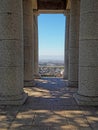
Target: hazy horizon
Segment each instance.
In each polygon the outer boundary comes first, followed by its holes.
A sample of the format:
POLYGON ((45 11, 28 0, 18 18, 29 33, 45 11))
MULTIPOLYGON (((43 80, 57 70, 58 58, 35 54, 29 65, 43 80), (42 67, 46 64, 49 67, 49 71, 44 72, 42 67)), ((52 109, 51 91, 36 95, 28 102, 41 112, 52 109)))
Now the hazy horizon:
POLYGON ((39 57, 39 61, 60 61, 64 62, 64 58, 63 55, 40 55, 39 57))

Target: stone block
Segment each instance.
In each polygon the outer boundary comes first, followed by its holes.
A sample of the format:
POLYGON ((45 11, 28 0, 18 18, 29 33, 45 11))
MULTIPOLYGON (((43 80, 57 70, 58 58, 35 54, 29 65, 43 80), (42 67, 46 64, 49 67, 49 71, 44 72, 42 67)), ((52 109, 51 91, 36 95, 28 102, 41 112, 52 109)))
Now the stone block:
POLYGON ((24 47, 23 46, 23 41, 22 40, 10 39, 0 39, 0 50, 16 50, 16 49, 24 47), (21 43, 21 44, 20 45, 20 43, 21 43))
POLYGON ((79 51, 80 55, 79 53, 79 62, 80 66, 93 66, 98 67, 98 40, 96 39, 97 40, 93 40, 87 39, 89 40, 84 40, 86 41, 82 40, 81 39, 80 44, 79 49, 80 47, 79 51))
POLYGON ((76 64, 74 63, 78 64, 78 61, 79 57, 78 59, 79 55, 79 48, 70 48, 69 50, 70 54, 69 52, 70 59, 71 60, 69 60, 71 64, 76 64))
POLYGON ((83 0, 81 2, 81 14, 84 13, 88 13, 89 11, 89 13, 93 12, 97 12, 98 14, 98 1, 93 1, 95 0, 91 1, 93 0, 85 0, 87 1, 83 0), (87 5, 88 5, 88 6, 87 7, 87 5))
POLYGON ((11 49, 7 50, 9 49, 2 50, 4 49, 0 48, 0 67, 6 67, 11 66, 9 67, 13 66, 11 67, 21 66, 23 63, 23 59, 22 61, 23 57, 22 52, 21 50, 23 49, 19 47, 15 47, 17 48, 11 49))
POLYGON ((6 14, 4 15, 5 14, 0 14, 0 39, 8 39, 6 40, 10 39, 14 39, 18 40, 16 39, 20 40, 22 37, 22 24, 21 17, 15 14, 11 14, 11 15, 6 14))
POLYGON ((1 14, 10 13, 20 14, 21 10, 21 8, 19 8, 22 4, 22 0, 11 0, 3 1, 1 0, 0 3, 0 14, 3 13, 1 14))
POLYGON ((69 79, 67 86, 70 87, 78 87, 78 81, 70 81, 69 79))
POLYGON ((12 95, 21 93, 23 90, 22 91, 23 85, 23 73, 22 69, 24 69, 22 67, 18 68, 20 67, 0 67, 0 95, 12 95))
POLYGON ((78 64, 70 64, 69 67, 70 67, 69 72, 70 74, 68 76, 68 80, 71 81, 78 81, 78 64))
POLYGON ((29 65, 29 61, 31 64, 33 61, 32 62, 33 58, 32 59, 33 55, 33 51, 31 47, 29 46, 25 46, 24 49, 24 54, 25 58, 24 61, 27 65, 27 62, 29 65))
MULTIPOLYGON (((28 82, 26 79, 24 82, 24 87, 34 87, 36 84, 34 80, 30 80, 32 81, 28 80, 28 82)), ((32 79, 33 79, 33 78, 32 77, 32 79)))
POLYGON ((29 64, 24 64, 24 80, 32 80, 33 78, 33 70, 32 63, 31 65, 29 61, 29 64))
POLYGON ((32 2, 32 0, 24 0, 23 3, 23 10, 24 14, 28 15, 33 13, 32 2))
POLYGON ((78 39, 82 40, 85 39, 83 40, 87 39, 91 40, 90 39, 92 40, 93 39, 97 40, 95 39, 98 39, 98 23, 94 23, 94 21, 98 21, 98 17, 96 17, 97 13, 98 12, 90 13, 91 12, 84 14, 81 15, 80 20, 81 23, 80 28, 81 32, 80 30, 80 38, 78 39))
POLYGON ((88 67, 80 66, 79 69, 79 87, 78 92, 80 95, 89 96, 98 96, 98 76, 97 78, 98 72, 98 67, 94 67, 86 66, 88 67))
POLYGON ((26 100, 28 95, 25 93, 20 94, 22 95, 17 95, 15 98, 15 95, 11 96, 10 95, 8 96, 6 95, 2 97, 0 97, 0 105, 20 105, 24 104, 26 100), (16 97, 17 97, 17 98, 16 99, 16 97))
POLYGON ((88 106, 98 106, 98 97, 93 97, 89 96, 91 97, 88 96, 80 95, 77 93, 73 95, 75 96, 74 97, 79 105, 88 106))

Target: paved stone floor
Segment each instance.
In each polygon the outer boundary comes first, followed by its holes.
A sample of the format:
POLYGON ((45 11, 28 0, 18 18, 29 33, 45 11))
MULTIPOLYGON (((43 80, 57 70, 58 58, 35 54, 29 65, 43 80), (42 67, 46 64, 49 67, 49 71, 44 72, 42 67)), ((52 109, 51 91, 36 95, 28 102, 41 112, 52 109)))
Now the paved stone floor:
POLYGON ((0 106, 0 130, 98 130, 98 107, 96 107, 78 106, 76 102, 73 97, 73 95, 76 91, 76 88, 68 88, 66 87, 66 83, 63 79, 57 78, 42 78, 44 79, 40 79, 36 80, 37 83, 35 87, 28 87, 23 89, 29 94, 29 96, 26 102, 21 106, 0 106))

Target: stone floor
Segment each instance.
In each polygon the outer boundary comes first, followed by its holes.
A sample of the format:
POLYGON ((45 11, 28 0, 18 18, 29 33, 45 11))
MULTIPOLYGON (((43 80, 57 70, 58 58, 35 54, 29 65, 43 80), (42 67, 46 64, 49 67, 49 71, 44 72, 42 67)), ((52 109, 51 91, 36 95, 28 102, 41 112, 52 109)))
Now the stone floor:
POLYGON ((23 89, 29 94, 29 96, 26 102, 21 106, 0 106, 0 130, 98 130, 98 107, 96 107, 78 106, 76 102, 73 97, 73 93, 77 92, 76 91, 76 88, 68 88, 66 87, 66 83, 63 79, 57 78, 45 78, 37 80, 36 81, 37 83, 35 87, 28 87, 23 89))

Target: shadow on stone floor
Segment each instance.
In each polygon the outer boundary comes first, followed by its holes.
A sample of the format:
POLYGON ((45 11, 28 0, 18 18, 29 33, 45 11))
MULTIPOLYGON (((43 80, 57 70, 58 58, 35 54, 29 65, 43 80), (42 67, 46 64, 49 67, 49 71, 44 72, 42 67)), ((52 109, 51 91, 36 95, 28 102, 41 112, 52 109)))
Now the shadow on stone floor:
POLYGON ((66 83, 63 79, 55 78, 44 78, 46 79, 42 79, 36 80, 37 84, 37 86, 33 87, 24 88, 25 92, 26 92, 30 95, 29 96, 26 102, 21 106, 1 106, 0 109, 0 130, 97 130, 98 128, 98 107, 78 106, 76 102, 73 97, 73 93, 77 91, 74 87, 70 89, 66 87, 66 83))

